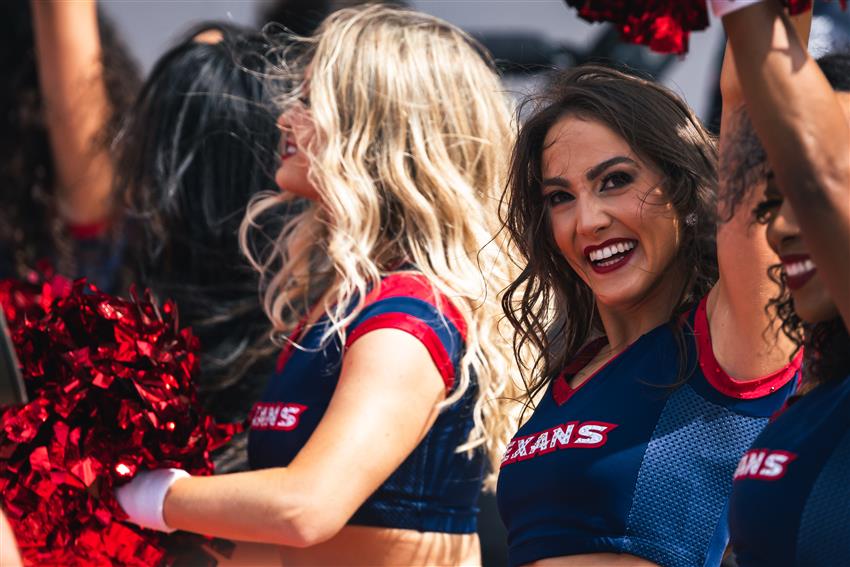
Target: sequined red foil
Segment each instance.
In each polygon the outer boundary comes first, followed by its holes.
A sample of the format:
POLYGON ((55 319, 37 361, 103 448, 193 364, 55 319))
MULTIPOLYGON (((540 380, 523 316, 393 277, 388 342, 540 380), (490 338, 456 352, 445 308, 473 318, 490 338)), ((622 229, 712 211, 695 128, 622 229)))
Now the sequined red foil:
MULTIPOLYGON (((709 24, 707 0, 565 0, 568 5, 578 10, 579 16, 591 22, 611 22, 619 29, 622 39, 626 42, 649 46, 652 50, 662 53, 683 54, 687 52, 690 31, 704 30, 709 24)), ((811 8, 811 0, 783 0, 791 15, 803 12, 811 8)), ((847 0, 840 0, 842 8, 846 10, 847 0)))
POLYGON ((26 405, 0 409, 0 501, 15 533, 25 563, 32 565, 162 565, 175 563, 186 549, 188 534, 164 535, 122 522, 126 517, 113 496, 114 488, 129 481, 138 471, 166 467, 179 467, 199 476, 213 473, 210 452, 225 443, 239 426, 217 425, 200 407, 193 382, 198 372, 198 341, 188 329, 179 329, 175 306, 167 301, 159 309, 149 296, 124 300, 103 293, 82 281, 63 283, 51 276, 20 282, 0 281, 0 301, 7 315, 30 399, 26 405))

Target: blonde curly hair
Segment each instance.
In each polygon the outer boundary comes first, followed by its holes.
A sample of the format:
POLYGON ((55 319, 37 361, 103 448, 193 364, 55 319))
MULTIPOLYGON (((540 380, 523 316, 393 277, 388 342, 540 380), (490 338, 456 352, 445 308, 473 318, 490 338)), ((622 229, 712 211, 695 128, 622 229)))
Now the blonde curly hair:
POLYGON ((264 306, 277 331, 289 332, 318 299, 330 324, 325 339, 339 337, 344 344, 347 325, 357 317, 368 289, 379 284, 382 277, 405 263, 411 264, 459 308, 469 328, 456 388, 441 406, 454 404, 475 381, 478 387, 473 430, 458 452, 485 446, 496 471, 505 440, 514 432, 514 423, 501 401, 514 397, 516 367, 507 332, 503 332, 499 293, 511 279, 509 257, 499 236, 498 200, 505 183, 508 158, 514 136, 508 100, 483 48, 458 28, 430 15, 377 4, 335 11, 312 38, 296 41, 297 59, 289 53, 280 59, 291 62, 272 73, 296 86, 280 96, 281 109, 297 103, 306 94, 303 73, 309 64, 309 113, 316 131, 311 143, 299 148, 309 159, 309 179, 321 197, 284 227, 266 254, 254 252, 250 235, 259 217, 288 198, 284 193, 266 194, 251 204, 241 230, 242 247, 264 278, 264 306))

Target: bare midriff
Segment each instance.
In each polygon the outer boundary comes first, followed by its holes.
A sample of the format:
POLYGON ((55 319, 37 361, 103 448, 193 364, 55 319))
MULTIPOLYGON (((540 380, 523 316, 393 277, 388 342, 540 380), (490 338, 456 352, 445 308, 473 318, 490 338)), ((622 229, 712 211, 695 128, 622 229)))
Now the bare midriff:
POLYGON ((603 553, 596 553, 592 554, 586 554, 555 557, 542 559, 526 565, 523 567, 641 567, 658 567, 657 564, 636 556, 627 554, 603 553))
POLYGON ((269 565, 289 567, 300 566, 348 566, 352 567, 379 566, 481 566, 480 544, 477 534, 456 534, 385 528, 357 526, 347 526, 328 541, 306 548, 284 547, 240 542, 229 559, 221 561, 222 557, 216 554, 220 567, 264 566, 269 565))

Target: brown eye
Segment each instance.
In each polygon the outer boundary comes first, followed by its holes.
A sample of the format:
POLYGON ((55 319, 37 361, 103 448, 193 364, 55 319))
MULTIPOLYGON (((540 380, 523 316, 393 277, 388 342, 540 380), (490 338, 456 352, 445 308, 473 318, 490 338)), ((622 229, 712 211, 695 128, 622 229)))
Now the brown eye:
POLYGON ((572 195, 564 191, 554 191, 545 195, 545 200, 549 207, 553 207, 562 204, 575 200, 572 195))
POLYGON ((757 204, 752 213, 758 223, 762 224, 767 224, 773 219, 782 203, 782 199, 765 199, 757 204))
POLYGON ((602 183, 601 190, 606 190, 622 188, 629 184, 633 181, 633 177, 631 174, 624 172, 614 172, 605 177, 602 183))

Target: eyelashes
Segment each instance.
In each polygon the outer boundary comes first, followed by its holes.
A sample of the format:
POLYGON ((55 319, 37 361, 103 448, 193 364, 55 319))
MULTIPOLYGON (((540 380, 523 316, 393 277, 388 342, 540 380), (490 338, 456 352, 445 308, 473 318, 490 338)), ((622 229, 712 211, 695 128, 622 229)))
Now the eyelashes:
MULTIPOLYGON (((635 178, 631 173, 620 171, 615 171, 604 176, 601 181, 598 190, 602 192, 624 188, 631 184, 635 178)), ((566 190, 556 189, 544 195, 544 199, 548 207, 552 207, 576 200, 574 196, 566 190)))
POLYGON ((620 172, 614 172, 605 176, 602 183, 601 190, 605 190, 621 188, 631 183, 635 179, 632 175, 626 172, 618 171, 620 172))
POLYGON ((775 215, 783 201, 782 199, 768 198, 758 203, 754 208, 752 212, 757 222, 763 224, 767 224, 775 215))

